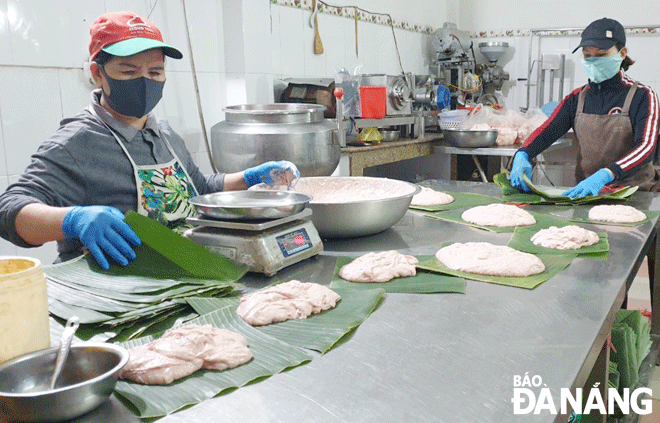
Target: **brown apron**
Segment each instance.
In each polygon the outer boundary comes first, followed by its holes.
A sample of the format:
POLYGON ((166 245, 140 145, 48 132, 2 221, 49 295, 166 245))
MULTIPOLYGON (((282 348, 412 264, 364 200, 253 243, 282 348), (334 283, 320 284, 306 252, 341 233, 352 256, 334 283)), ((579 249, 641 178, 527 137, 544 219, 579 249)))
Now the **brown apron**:
MULTIPOLYGON (((587 87, 583 88, 579 95, 574 127, 575 133, 578 143, 577 165, 575 171, 576 181, 580 182, 592 174, 618 160, 634 149, 634 135, 629 116, 630 105, 638 86, 636 82, 630 89, 626 97, 621 114, 602 115, 588 114, 583 113, 585 96, 587 87)), ((623 180, 615 181, 619 185, 638 185, 641 191, 660 191, 660 173, 654 168, 653 163, 649 162, 641 167, 635 174, 623 180)))

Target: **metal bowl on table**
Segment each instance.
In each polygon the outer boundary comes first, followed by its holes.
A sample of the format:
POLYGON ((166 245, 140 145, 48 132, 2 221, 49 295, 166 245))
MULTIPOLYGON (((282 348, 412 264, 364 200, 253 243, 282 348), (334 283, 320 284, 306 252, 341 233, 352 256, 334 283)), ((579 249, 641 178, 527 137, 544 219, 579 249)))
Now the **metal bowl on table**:
POLYGON ((414 195, 421 191, 420 187, 412 183, 384 178, 364 177, 311 177, 301 178, 296 187, 297 191, 307 193, 315 197, 309 204, 313 212, 311 219, 314 225, 321 236, 327 238, 343 238, 370 235, 386 230, 398 222, 406 212, 414 195), (318 194, 320 188, 329 191, 337 191, 336 200, 325 200, 318 194), (385 195, 377 196, 369 194, 373 187, 378 188, 385 195))
POLYGON ((380 134, 383 136, 382 142, 386 142, 397 141, 400 137, 400 131, 398 130, 386 129, 379 129, 380 134))
POLYGON ((51 390, 49 385, 54 369, 58 348, 49 348, 24 355, 10 360, 0 365, 0 414, 6 416, 10 421, 31 422, 50 422, 70 420, 89 412, 103 403, 114 391, 118 374, 130 358, 128 351, 120 346, 103 343, 83 343, 72 346, 55 388, 51 390))
POLYGON ((308 195, 292 191, 257 191, 248 190, 244 191, 227 191, 208 194, 194 197, 189 200, 201 215, 215 219, 232 220, 262 220, 283 218, 298 213, 303 210, 312 198, 308 195))
POLYGON ((456 129, 443 129, 443 138, 451 145, 455 147, 471 148, 490 147, 495 145, 498 135, 498 130, 478 130, 456 129))

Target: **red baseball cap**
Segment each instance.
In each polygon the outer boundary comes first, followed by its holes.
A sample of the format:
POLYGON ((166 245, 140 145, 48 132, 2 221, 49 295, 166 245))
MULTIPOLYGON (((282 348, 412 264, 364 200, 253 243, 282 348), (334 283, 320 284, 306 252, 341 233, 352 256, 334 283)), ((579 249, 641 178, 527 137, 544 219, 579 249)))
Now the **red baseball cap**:
POLYGON ((183 56, 180 51, 173 47, 164 43, 160 30, 149 20, 141 17, 134 13, 126 11, 103 14, 97 18, 90 28, 91 41, 89 46, 90 58, 92 62, 101 50, 116 56, 129 56, 147 50, 155 48, 161 48, 164 55, 180 60, 183 56))

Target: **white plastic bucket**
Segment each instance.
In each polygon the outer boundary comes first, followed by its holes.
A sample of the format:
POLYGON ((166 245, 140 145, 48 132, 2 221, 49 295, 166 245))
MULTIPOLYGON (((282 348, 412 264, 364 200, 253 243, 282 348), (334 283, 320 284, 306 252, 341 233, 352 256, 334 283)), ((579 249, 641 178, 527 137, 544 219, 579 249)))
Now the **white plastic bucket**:
POLYGON ((50 337, 46 280, 40 261, 34 258, 20 257, 0 256, 0 363, 10 359, 28 353, 50 347, 50 337))

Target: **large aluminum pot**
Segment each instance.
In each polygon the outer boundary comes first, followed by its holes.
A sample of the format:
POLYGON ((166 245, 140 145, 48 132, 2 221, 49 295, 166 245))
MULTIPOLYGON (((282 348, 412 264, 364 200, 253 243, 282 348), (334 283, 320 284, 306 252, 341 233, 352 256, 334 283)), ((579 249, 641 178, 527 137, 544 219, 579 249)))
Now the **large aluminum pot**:
POLYGON ((297 166, 302 176, 326 176, 332 174, 340 160, 340 148, 337 138, 333 135, 336 125, 322 117, 326 106, 311 104, 281 103, 273 104, 247 105, 230 106, 224 109, 226 120, 215 124, 211 129, 211 146, 214 163, 219 172, 237 172, 270 160, 289 160, 297 166))

